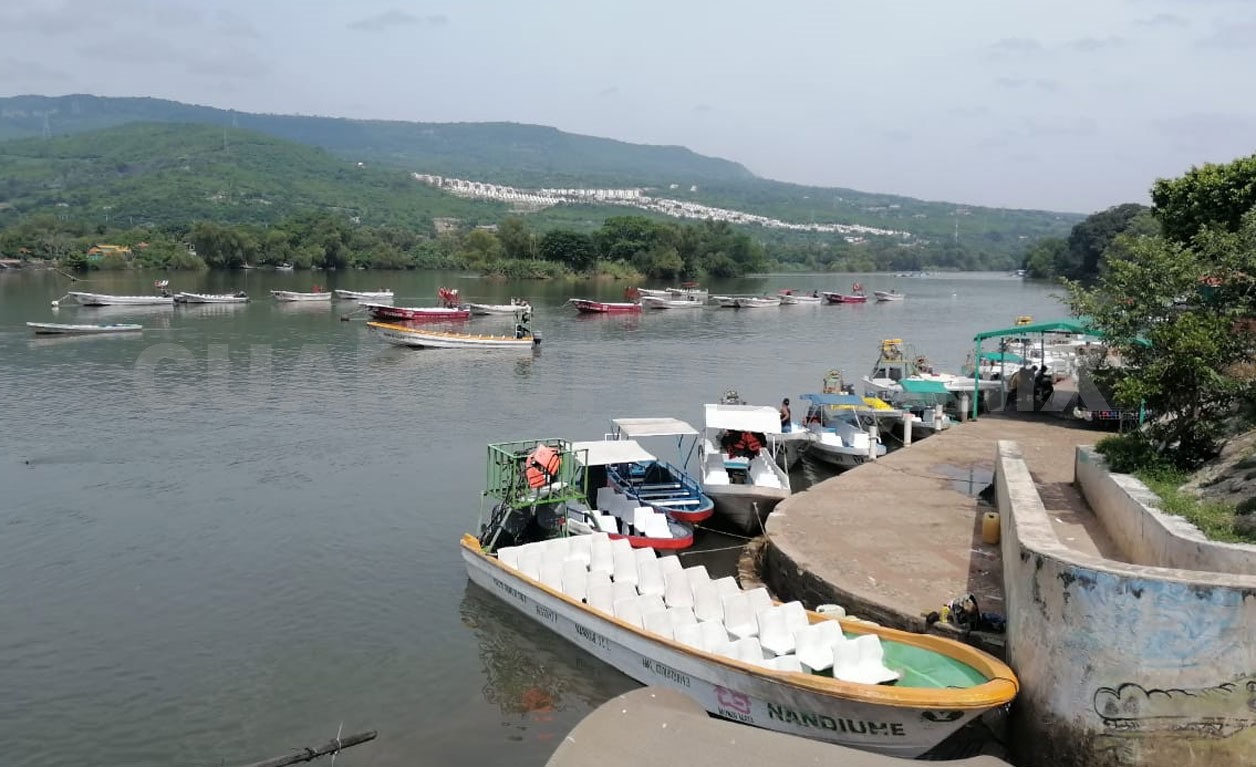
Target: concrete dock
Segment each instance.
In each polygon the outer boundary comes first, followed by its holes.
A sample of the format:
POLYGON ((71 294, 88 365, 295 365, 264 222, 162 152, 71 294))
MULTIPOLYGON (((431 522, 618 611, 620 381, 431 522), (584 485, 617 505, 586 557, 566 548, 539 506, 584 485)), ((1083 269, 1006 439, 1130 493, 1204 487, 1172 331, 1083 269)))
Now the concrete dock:
MULTIPOLYGON (((1061 541, 1081 552, 1113 557, 1119 554, 1072 484, 1075 446, 1094 442, 1104 434, 1055 417, 1032 414, 982 416, 818 484, 781 502, 767 520, 761 578, 780 599, 798 599, 810 607, 825 603, 839 603, 851 613, 894 628, 926 631, 926 615, 952 600, 973 592, 981 611, 1005 614, 1000 546, 982 543, 982 515, 995 509, 977 496, 992 482, 997 440, 1013 440, 1020 444, 1061 541)), ((980 646, 997 653, 1001 651, 999 636, 973 637, 980 646)), ((934 630, 952 635, 953 629, 941 625, 934 630)))
MULTIPOLYGON (((916 762, 852 749, 709 717, 702 707, 683 693, 659 687, 647 687, 616 697, 596 709, 570 732, 547 763, 547 767, 640 767, 655 764, 682 764, 691 767, 761 767, 765 765, 839 765, 843 767, 905 767, 916 762)), ((987 755, 947 762, 958 767, 1007 767, 1007 762, 987 755)))

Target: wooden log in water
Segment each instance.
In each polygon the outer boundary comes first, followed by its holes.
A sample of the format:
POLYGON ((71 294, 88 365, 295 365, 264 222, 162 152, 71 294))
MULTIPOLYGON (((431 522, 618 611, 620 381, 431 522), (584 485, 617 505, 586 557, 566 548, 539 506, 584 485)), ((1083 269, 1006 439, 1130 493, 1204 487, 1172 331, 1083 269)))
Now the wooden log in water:
POLYGON ((299 752, 246 765, 243 767, 284 767, 298 763, 311 761, 320 757, 330 755, 344 749, 370 741, 376 738, 378 733, 374 730, 361 733, 349 735, 336 739, 316 748, 306 748, 299 752))

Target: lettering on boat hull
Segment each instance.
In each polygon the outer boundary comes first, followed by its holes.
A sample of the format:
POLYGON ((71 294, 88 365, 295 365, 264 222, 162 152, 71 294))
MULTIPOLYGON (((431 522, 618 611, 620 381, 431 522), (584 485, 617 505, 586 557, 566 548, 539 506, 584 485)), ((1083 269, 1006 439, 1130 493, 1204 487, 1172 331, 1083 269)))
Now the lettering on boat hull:
POLYGON ((604 650, 611 650, 611 644, 607 638, 582 625, 576 624, 575 631, 578 636, 597 647, 604 650))
POLYGON ((554 624, 558 624, 558 613, 554 610, 538 603, 535 606, 535 611, 538 617, 545 621, 554 624))
POLYGON ((502 581, 494 577, 492 581, 496 588, 518 601, 520 604, 525 605, 528 603, 528 596, 502 581))
POLYGON ((716 712, 720 717, 748 724, 754 724, 754 719, 751 715, 752 702, 749 696, 721 686, 715 687, 717 701, 716 712))
POLYGON ((902 737, 906 735, 903 725, 897 722, 879 722, 841 717, 836 718, 811 712, 797 711, 777 704, 767 703, 769 718, 800 727, 827 730, 849 734, 891 737, 902 737))
POLYGON ((689 676, 670 667, 647 658, 642 658, 642 664, 644 668, 665 679, 688 688, 693 687, 689 676))

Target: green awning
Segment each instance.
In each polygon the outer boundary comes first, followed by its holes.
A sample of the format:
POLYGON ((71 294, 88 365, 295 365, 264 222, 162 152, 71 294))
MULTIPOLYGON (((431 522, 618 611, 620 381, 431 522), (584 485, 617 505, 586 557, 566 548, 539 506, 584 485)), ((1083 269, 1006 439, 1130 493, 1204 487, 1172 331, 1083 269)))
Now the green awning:
POLYGON ((980 359, 984 361, 1001 362, 1018 364, 1026 362, 1025 358, 1017 354, 1006 352, 984 352, 980 355, 980 359))
POLYGON ((1089 335, 1102 338, 1102 334, 1090 326, 1088 319, 1084 318, 1068 318, 1064 319, 1020 325, 1014 327, 978 333, 974 338, 976 342, 991 338, 1022 335, 1036 333, 1048 333, 1052 332, 1089 335))
POLYGON ((909 377, 898 381, 904 391, 908 393, 919 394, 950 394, 944 383, 939 381, 910 379, 909 377))

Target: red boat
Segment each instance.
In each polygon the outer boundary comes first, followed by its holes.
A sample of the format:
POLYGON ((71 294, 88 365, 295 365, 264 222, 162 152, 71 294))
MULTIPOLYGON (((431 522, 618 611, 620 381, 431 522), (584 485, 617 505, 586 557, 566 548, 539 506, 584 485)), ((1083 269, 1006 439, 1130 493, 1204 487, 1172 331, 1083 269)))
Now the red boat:
POLYGON ((586 299, 579 299, 573 298, 568 300, 568 303, 573 304, 579 312, 597 314, 613 314, 640 313, 642 308, 640 303, 632 302, 603 302, 586 299))
POLYGON ((863 287, 860 283, 856 282, 852 284, 852 292, 849 294, 845 294, 833 292, 825 292, 822 294, 829 303, 866 303, 868 299, 863 287))
POLYGON ((412 321, 453 320, 462 320, 470 318, 470 308, 460 304, 458 290, 441 287, 437 293, 442 305, 431 307, 398 307, 388 304, 365 302, 360 302, 361 306, 369 310, 375 320, 412 321))

